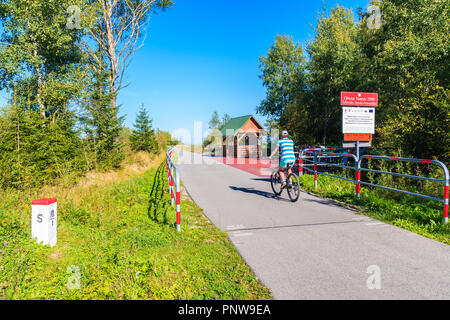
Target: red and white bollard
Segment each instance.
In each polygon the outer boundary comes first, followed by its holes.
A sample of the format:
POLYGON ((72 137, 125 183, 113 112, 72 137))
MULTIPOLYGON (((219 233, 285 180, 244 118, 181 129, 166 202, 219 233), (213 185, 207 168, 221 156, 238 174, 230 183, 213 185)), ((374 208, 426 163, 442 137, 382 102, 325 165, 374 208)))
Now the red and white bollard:
POLYGON ((176 198, 176 219, 177 231, 180 232, 181 232, 181 190, 180 177, 178 168, 174 167, 175 175, 176 182, 175 180, 176 187, 176 198))
POLYGON ((177 231, 180 232, 181 230, 181 200, 180 191, 177 191, 176 194, 176 219, 177 231))
POLYGON ((317 170, 317 165, 318 164, 314 163, 314 172, 315 170, 314 177, 314 184, 316 190, 317 188, 317 181, 318 177, 317 170))
POLYGON ((57 241, 57 199, 50 198, 48 199, 40 199, 32 201, 31 224, 31 232, 32 238, 38 242, 51 247, 55 246, 57 241))
POLYGON ((444 204, 443 211, 444 223, 447 224, 448 224, 448 218, 449 200, 449 186, 448 181, 447 183, 444 187, 444 204))
POLYGON ((361 171, 356 171, 355 176, 356 174, 356 197, 359 198, 360 198, 360 194, 361 186, 360 182, 361 178, 361 171))
POLYGON ((299 161, 299 176, 302 176, 303 174, 303 158, 300 158, 299 161))

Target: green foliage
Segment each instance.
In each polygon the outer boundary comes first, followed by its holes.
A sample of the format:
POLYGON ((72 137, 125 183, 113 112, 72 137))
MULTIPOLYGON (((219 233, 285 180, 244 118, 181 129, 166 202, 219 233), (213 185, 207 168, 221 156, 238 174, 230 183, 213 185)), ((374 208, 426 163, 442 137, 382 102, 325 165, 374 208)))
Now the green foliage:
POLYGON ((0 10, 3 27, 1 36, 0 57, 0 73, 5 81, 0 84, 0 88, 14 89, 15 93, 21 94, 29 98, 27 106, 29 109, 38 110, 42 117, 51 117, 56 113, 61 112, 66 108, 69 101, 81 89, 82 71, 79 67, 81 59, 81 53, 76 44, 80 35, 78 31, 69 30, 65 27, 67 19, 65 10, 72 2, 65 0, 43 0, 28 2, 14 0, 12 1, 0 1, 0 10), (26 90, 16 90, 14 86, 27 83, 26 90))
POLYGON ((169 146, 177 144, 177 141, 173 141, 170 133, 165 131, 157 130, 156 139, 161 151, 166 152, 169 146))
POLYGON ((230 115, 226 113, 222 115, 222 119, 220 119, 220 117, 219 113, 215 110, 213 113, 209 122, 209 129, 212 130, 221 130, 227 122, 231 119, 230 115))
POLYGON ((338 6, 329 12, 325 10, 318 19, 314 37, 307 45, 307 57, 304 57, 300 47, 293 45, 291 38, 278 36, 265 58, 260 58, 261 79, 267 90, 266 97, 257 109, 259 113, 266 115, 272 120, 271 126, 289 130, 298 145, 322 144, 334 145, 342 143, 340 96, 341 91, 379 92, 379 106, 377 110, 377 129, 374 139, 375 146, 386 147, 398 155, 426 158, 437 158, 448 162, 450 153, 449 108, 449 62, 450 43, 448 39, 450 5, 448 1, 420 0, 397 1, 393 0, 380 1, 372 0, 371 4, 379 6, 382 16, 381 29, 369 29, 367 23, 370 18, 368 13, 359 12, 360 21, 354 21, 351 11, 338 6))
MULTIPOLYGON (((90 81, 88 90, 85 95, 88 101, 83 106, 84 112, 83 116, 80 120, 86 136, 87 151, 94 154, 92 168, 105 171, 111 169, 115 169, 120 167, 122 161, 125 157, 124 150, 124 145, 120 142, 119 137, 121 131, 124 118, 118 116, 120 106, 111 103, 115 94, 111 89, 108 82, 109 74, 106 63, 102 60, 99 64, 98 68, 91 68, 92 80, 90 81)), ((100 57, 103 57, 99 47, 100 57)))
MULTIPOLYGON (((119 168, 125 156, 124 152, 126 148, 121 137, 123 118, 118 116, 119 108, 116 103, 117 93, 123 86, 117 84, 121 82, 128 60, 134 51, 130 47, 125 50, 130 35, 135 40, 142 38, 141 30, 130 30, 131 26, 144 26, 152 13, 170 8, 174 2, 170 0, 161 0, 148 3, 118 1, 111 21, 103 21, 108 5, 100 1, 86 2, 79 0, 44 0, 28 1, 16 0, 8 1, 0 0, 0 89, 8 92, 10 100, 0 116, 0 156, 1 162, 0 188, 25 188, 54 182, 60 178, 72 180, 89 169, 106 170, 119 168), (81 9, 80 29, 68 27, 69 14, 67 8, 74 5, 81 9), (113 35, 118 36, 111 41, 107 37, 113 35), (119 45, 114 53, 113 43, 119 45), (136 22, 134 14, 140 17, 136 22), (105 23, 113 23, 106 28, 105 23), (120 55, 122 59, 116 64, 120 55)), ((153 138, 154 150, 158 149, 153 138)))
POLYGON ((222 129, 222 128, 231 118, 229 114, 225 113, 222 117, 222 119, 220 123, 220 128, 218 129, 222 129))
POLYGON ((94 164, 95 168, 103 171, 115 168, 119 168, 122 160, 124 159, 125 155, 123 151, 123 144, 120 142, 119 137, 122 127, 123 117, 118 117, 118 111, 119 107, 114 108, 109 105, 105 104, 99 107, 94 104, 88 110, 90 111, 90 115, 84 119, 84 130, 87 136, 86 141, 89 151, 94 153, 95 157, 94 164))
POLYGON ((134 128, 135 128, 132 132, 130 139, 131 145, 132 150, 139 151, 147 151, 153 153, 159 153, 159 147, 156 138, 154 130, 152 128, 152 121, 149 117, 146 109, 142 106, 136 119, 136 123, 134 124, 134 128))
POLYGON ((209 134, 206 139, 204 139, 202 146, 204 148, 208 146, 212 147, 214 143, 220 143, 221 145, 221 140, 220 142, 216 141, 216 138, 219 134, 219 132, 224 126, 231 118, 229 114, 226 113, 222 115, 222 119, 220 119, 220 114, 216 111, 214 111, 212 115, 211 119, 209 122, 209 130, 210 128, 209 134))
POLYGON ((2 143, 0 147, 1 170, 0 175, 0 188, 25 188, 48 183, 54 183, 55 179, 73 176, 86 170, 86 162, 80 151, 82 144, 76 124, 77 120, 73 111, 72 104, 80 95, 86 82, 86 73, 82 66, 82 56, 76 44, 80 37, 78 30, 67 30, 66 25, 66 7, 74 3, 63 0, 37 1, 27 2, 14 0, 12 1, 0 1, 0 14, 2 26, 0 37, 0 89, 6 89, 10 94, 10 101, 0 116, 0 135, 2 143))
POLYGON ((374 68, 376 81, 382 93, 378 117, 379 121, 380 145, 393 148, 404 154, 427 158, 437 157, 448 162, 450 152, 449 111, 449 51, 448 32, 450 25, 450 4, 446 1, 419 0, 421 1, 383 1, 378 3, 383 13, 383 25, 375 34, 363 28, 361 32, 368 34, 365 45, 374 68))
POLYGON ((267 89, 266 97, 257 109, 259 113, 269 116, 272 128, 287 129, 297 144, 335 144, 340 138, 340 112, 339 103, 340 91, 354 89, 363 85, 359 70, 362 58, 357 42, 357 26, 352 19, 351 12, 341 7, 337 7, 328 14, 323 13, 315 30, 315 38, 307 44, 308 61, 304 56, 303 47, 294 44, 292 38, 278 36, 274 43, 269 50, 267 57, 260 58, 263 84, 267 89))
POLYGON ((210 121, 209 122, 209 128, 212 129, 218 129, 220 126, 220 120, 219 115, 217 111, 214 111, 210 121))
POLYGON ((86 171, 86 163, 79 151, 82 143, 77 133, 74 129, 74 115, 67 112, 54 123, 45 121, 36 112, 27 112, 19 108, 10 107, 4 110, 0 117, 0 188, 6 188, 13 187, 23 189, 50 183, 54 183, 60 178, 68 178, 73 175, 86 171))
POLYGON ((352 17, 352 11, 338 6, 327 15, 322 14, 315 32, 315 38, 308 45, 307 51, 310 57, 309 64, 310 75, 308 79, 308 84, 311 90, 304 98, 300 97, 300 102, 308 106, 309 113, 312 117, 308 118, 310 125, 309 130, 315 133, 316 140, 324 145, 329 144, 337 144, 342 142, 340 96, 340 91, 356 91, 364 86, 365 65, 361 55, 361 49, 358 43, 357 36, 358 28, 352 17))
POLYGON ((294 43, 292 37, 277 35, 275 42, 271 47, 266 57, 260 57, 261 78, 266 89, 266 97, 257 108, 258 112, 271 118, 281 118, 288 105, 294 101, 295 95, 304 90, 305 84, 305 77, 306 61, 303 55, 303 47, 294 43))

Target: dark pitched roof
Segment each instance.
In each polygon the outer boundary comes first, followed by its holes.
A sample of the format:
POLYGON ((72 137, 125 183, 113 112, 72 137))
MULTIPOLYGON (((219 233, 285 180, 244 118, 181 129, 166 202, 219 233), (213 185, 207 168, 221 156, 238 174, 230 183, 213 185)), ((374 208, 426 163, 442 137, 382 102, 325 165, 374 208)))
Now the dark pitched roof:
POLYGON ((262 127, 251 114, 246 116, 244 116, 230 119, 224 126, 221 130, 221 134, 225 136, 226 135, 228 130, 233 130, 233 135, 236 135, 239 130, 252 118, 256 122, 258 126, 262 128, 262 127))

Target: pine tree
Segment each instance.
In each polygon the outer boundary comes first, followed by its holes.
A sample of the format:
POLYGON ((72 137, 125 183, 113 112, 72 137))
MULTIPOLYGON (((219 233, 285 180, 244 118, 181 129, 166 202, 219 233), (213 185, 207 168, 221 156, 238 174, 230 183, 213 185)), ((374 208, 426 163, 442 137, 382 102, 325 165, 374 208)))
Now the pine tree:
POLYGON ((152 120, 150 119, 146 109, 143 104, 140 109, 134 125, 135 130, 133 130, 130 138, 131 144, 131 148, 136 151, 146 151, 154 153, 158 153, 159 148, 155 133, 152 127, 152 120))
POLYGON ((81 35, 81 30, 68 30, 65 25, 66 13, 62 8, 67 7, 71 2, 67 0, 39 0, 28 2, 16 0, 0 0, 0 18, 2 26, 0 30, 0 90, 6 89, 9 94, 9 101, 0 114, 0 188, 29 188, 53 182, 62 177, 68 177, 72 173, 86 170, 79 149, 82 144, 77 129, 74 107, 82 89, 85 77, 81 53, 76 45, 81 35))
MULTIPOLYGON (((82 120, 87 137, 87 144, 88 148, 94 155, 93 163, 95 168, 101 170, 107 170, 120 167, 122 161, 125 157, 123 150, 123 145, 118 141, 124 118, 118 116, 119 106, 113 107, 110 105, 111 95, 107 80, 108 76, 108 72, 103 61, 100 59, 98 68, 91 70, 92 74, 92 78, 88 94, 88 102, 83 106, 87 112, 85 116, 82 120)), ((100 58, 102 55, 102 46, 98 48, 100 58)))

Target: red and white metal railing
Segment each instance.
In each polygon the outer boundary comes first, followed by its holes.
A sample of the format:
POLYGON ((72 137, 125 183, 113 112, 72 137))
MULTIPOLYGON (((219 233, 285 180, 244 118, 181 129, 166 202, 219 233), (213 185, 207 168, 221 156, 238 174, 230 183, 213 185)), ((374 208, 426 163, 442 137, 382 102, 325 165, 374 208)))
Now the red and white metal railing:
POLYGON ((358 180, 358 184, 362 184, 370 186, 398 192, 406 194, 420 197, 433 200, 439 201, 443 203, 443 213, 444 223, 447 224, 448 222, 449 189, 449 173, 448 169, 445 164, 440 161, 436 160, 422 159, 413 158, 393 157, 385 156, 365 155, 360 158, 357 165, 357 171, 361 172, 362 171, 393 175, 394 176, 400 176, 413 179, 424 180, 435 182, 444 183, 444 197, 442 198, 433 197, 431 196, 383 186, 370 183, 358 180), (444 175, 444 179, 438 179, 426 177, 404 174, 397 173, 393 172, 388 172, 366 168, 362 168, 361 164, 364 159, 372 159, 396 161, 410 162, 428 164, 433 164, 439 166, 443 171, 444 175))
POLYGON ((171 147, 166 153, 166 162, 167 176, 169 187, 169 191, 171 198, 171 202, 172 206, 176 205, 176 223, 177 231, 181 232, 181 188, 179 171, 173 161, 172 157, 175 151, 174 147, 171 147))
POLYGON ((328 148, 308 148, 300 151, 299 156, 299 172, 301 176, 304 170, 314 173, 315 188, 317 188, 317 182, 318 174, 326 175, 355 183, 356 195, 359 199, 361 191, 361 184, 393 191, 424 198, 439 201, 443 203, 443 213, 444 223, 448 224, 449 190, 449 171, 445 164, 437 160, 395 157, 385 156, 365 155, 358 158, 355 154, 343 153, 327 152, 328 148), (361 180, 361 171, 398 176, 414 179, 443 183, 444 185, 444 194, 443 198, 434 197, 427 195, 370 183, 361 180), (444 175, 444 179, 438 179, 378 170, 361 167, 363 159, 373 159, 411 162, 438 165, 443 171, 444 175), (330 174, 325 172, 319 172, 316 167, 321 166, 331 166, 355 170, 355 180, 330 174), (335 157, 354 158, 354 166, 349 166, 319 161, 320 158, 337 158, 335 157), (311 169, 306 166, 313 166, 315 169, 311 169), (303 164, 308 161, 311 164, 303 164))
POLYGON ((343 153, 327 152, 324 150, 334 150, 334 148, 329 149, 327 148, 308 148, 301 151, 300 152, 299 167, 304 167, 298 171, 303 173, 303 169, 314 173, 314 182, 315 188, 317 188, 318 174, 320 174, 337 178, 348 181, 355 182, 355 180, 350 179, 334 175, 324 172, 318 172, 318 166, 330 166, 350 169, 355 170, 355 167, 348 166, 326 162, 319 161, 319 159, 324 158, 336 158, 343 157, 352 158, 355 160, 355 164, 357 163, 357 159, 355 155, 348 153, 343 153), (309 165, 314 167, 314 170, 307 168, 308 164, 303 164, 304 161, 312 163, 309 165), (311 156, 307 156, 308 153, 313 155, 311 156), (312 158, 314 160, 309 160, 312 158))

